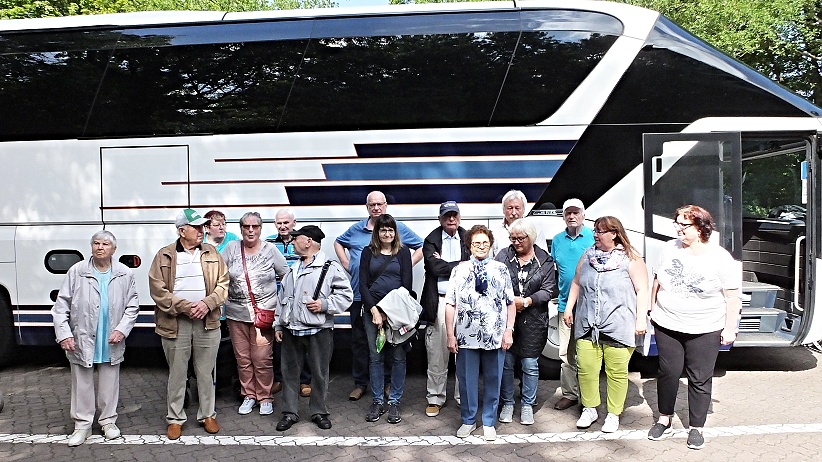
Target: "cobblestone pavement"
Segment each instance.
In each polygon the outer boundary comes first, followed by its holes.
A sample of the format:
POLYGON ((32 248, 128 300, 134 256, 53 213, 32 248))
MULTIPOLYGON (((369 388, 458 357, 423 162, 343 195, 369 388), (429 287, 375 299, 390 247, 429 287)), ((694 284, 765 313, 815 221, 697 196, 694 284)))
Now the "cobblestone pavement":
MULTIPOLYGON (((123 438, 105 442, 95 422, 94 435, 81 447, 70 448, 65 444, 73 426, 69 414, 69 374, 67 364, 51 350, 25 349, 28 363, 0 370, 0 391, 4 393, 5 407, 0 414, 0 461, 120 460, 137 461, 191 460, 206 461, 302 460, 323 461, 373 460, 388 461, 430 461, 456 458, 467 461, 526 460, 677 460, 738 461, 818 461, 822 448, 822 368, 816 367, 822 355, 800 347, 787 349, 740 349, 721 355, 715 374, 713 402, 703 451, 686 449, 687 424, 686 391, 683 379, 672 436, 654 443, 645 438, 656 408, 656 382, 646 360, 632 366, 628 396, 619 431, 608 435, 599 431, 606 410, 600 405, 600 420, 586 432, 575 429, 579 408, 556 412, 552 406, 557 397, 558 380, 540 381, 534 426, 519 425, 519 412, 515 412, 514 423, 497 424, 498 440, 485 443, 480 429, 466 440, 454 437, 460 423, 458 407, 451 399, 436 419, 425 416, 425 373, 410 371, 402 405, 403 422, 393 426, 384 419, 371 424, 364 421, 369 399, 351 402, 346 398, 353 382, 340 365, 333 374, 329 399, 333 429, 322 432, 305 416, 285 434, 273 429, 280 415, 276 406, 273 416, 237 415, 238 399, 223 392, 218 398, 218 418, 223 430, 217 435, 209 435, 191 419, 184 427, 182 439, 173 442, 164 437, 165 391, 166 371, 160 355, 133 350, 122 370, 118 425, 123 432, 123 438)), ((301 411, 307 412, 307 398, 301 398, 301 411)), ((196 413, 196 406, 188 407, 190 417, 196 413)))

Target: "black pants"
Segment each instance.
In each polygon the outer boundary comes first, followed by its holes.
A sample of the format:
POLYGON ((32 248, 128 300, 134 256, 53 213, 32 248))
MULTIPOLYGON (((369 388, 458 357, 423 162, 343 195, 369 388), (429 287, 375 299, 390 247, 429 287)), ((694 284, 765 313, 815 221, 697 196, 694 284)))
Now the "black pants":
POLYGON ((660 414, 672 416, 674 412, 680 377, 684 367, 688 380, 688 392, 689 426, 694 427, 704 427, 711 400, 712 386, 712 378, 721 340, 721 330, 702 334, 688 334, 666 329, 655 324, 655 335, 659 356, 659 371, 657 380, 658 406, 660 414))

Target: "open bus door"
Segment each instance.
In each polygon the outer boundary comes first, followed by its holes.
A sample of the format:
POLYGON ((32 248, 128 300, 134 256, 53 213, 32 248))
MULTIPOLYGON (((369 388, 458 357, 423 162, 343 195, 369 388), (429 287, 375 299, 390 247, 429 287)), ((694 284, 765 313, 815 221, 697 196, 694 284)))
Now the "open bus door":
MULTIPOLYGON (((644 166, 645 259, 650 269, 657 261, 666 242, 677 237, 672 223, 673 214, 678 207, 689 204, 699 205, 709 211, 715 220, 716 230, 710 238, 728 250, 735 259, 741 260, 742 254, 741 160, 741 133, 703 133, 693 134, 675 133, 643 134, 644 166)), ((642 354, 656 355, 650 332, 643 343, 642 354)))

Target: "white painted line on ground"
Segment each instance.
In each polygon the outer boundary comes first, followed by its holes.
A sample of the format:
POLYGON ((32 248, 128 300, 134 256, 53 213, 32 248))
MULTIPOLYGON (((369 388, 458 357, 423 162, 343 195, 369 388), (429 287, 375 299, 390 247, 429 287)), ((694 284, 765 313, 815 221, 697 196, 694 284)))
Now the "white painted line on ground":
MULTIPOLYGON (((368 447, 395 446, 443 445, 448 446, 490 444, 522 444, 625 440, 641 440, 647 438, 647 430, 623 430, 612 433, 605 433, 597 431, 587 432, 544 433, 526 434, 498 434, 495 441, 487 442, 480 436, 473 436, 463 439, 452 436, 403 436, 381 437, 348 437, 336 436, 332 437, 312 436, 304 437, 282 436, 230 436, 218 435, 196 436, 183 436, 175 442, 161 435, 128 435, 112 440, 105 440, 100 434, 89 437, 85 444, 124 445, 148 444, 155 445, 284 446, 364 446, 368 447)), ((769 434, 805 433, 822 433, 822 422, 812 424, 776 424, 705 428, 704 435, 708 438, 769 434)), ((45 434, 0 434, 0 444, 67 444, 69 435, 45 434)), ((676 429, 667 438, 687 438, 688 429, 676 429)))

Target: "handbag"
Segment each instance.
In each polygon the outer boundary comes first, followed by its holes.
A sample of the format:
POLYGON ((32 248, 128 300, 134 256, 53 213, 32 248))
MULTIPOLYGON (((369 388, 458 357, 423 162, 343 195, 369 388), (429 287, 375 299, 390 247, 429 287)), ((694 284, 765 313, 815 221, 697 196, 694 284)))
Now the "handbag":
POLYGON ((271 330, 275 320, 276 314, 274 310, 263 310, 258 307, 251 287, 247 269, 243 243, 240 243, 243 268, 249 295, 255 315, 253 320, 254 326, 262 330, 271 330))

